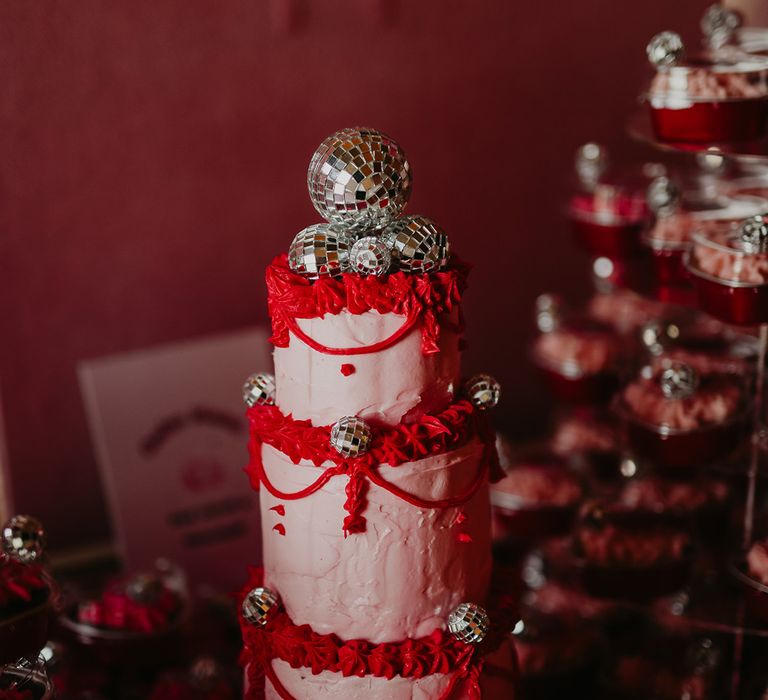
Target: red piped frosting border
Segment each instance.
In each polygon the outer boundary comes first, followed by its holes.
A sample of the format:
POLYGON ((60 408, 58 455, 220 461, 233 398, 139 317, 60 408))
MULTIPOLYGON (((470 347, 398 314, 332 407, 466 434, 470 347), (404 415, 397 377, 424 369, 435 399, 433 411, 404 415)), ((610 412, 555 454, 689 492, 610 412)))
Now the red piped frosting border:
POLYGON ((374 428, 370 448, 360 457, 345 458, 329 445, 330 426, 314 427, 309 420, 297 420, 282 414, 276 406, 253 406, 246 412, 250 434, 249 445, 250 463, 246 468, 252 487, 257 490, 263 485, 272 495, 281 500, 297 500, 311 495, 336 476, 347 476, 345 509, 348 513, 343 522, 345 535, 365 531, 366 522, 363 514, 369 481, 419 508, 438 508, 455 507, 466 503, 476 492, 488 474, 494 482, 503 476, 499 465, 494 432, 486 418, 468 400, 459 400, 438 414, 424 416, 416 422, 392 427, 374 428), (446 499, 427 500, 406 492, 383 478, 379 471, 381 465, 395 467, 458 448, 477 435, 485 447, 475 477, 462 493, 446 499), (317 468, 330 461, 334 465, 324 469, 313 483, 297 492, 282 492, 272 484, 263 467, 261 448, 264 443, 282 452, 296 465, 303 460, 312 462, 317 468))
POLYGON ((450 268, 444 271, 427 274, 409 274, 398 272, 380 277, 346 273, 336 278, 323 278, 312 281, 290 270, 286 254, 281 254, 267 267, 266 278, 269 311, 272 321, 272 343, 278 347, 288 347, 291 333, 319 352, 336 355, 353 355, 380 351, 394 344, 420 321, 422 336, 422 352, 426 355, 437 353, 441 324, 461 331, 448 320, 453 309, 460 309, 461 297, 465 289, 469 266, 453 257, 450 268), (296 319, 319 318, 327 314, 336 315, 345 310, 352 314, 360 314, 373 310, 382 314, 393 313, 405 317, 403 325, 388 338, 369 346, 346 348, 332 348, 319 343, 305 334, 296 323, 296 319))
MULTIPOLYGON (((499 648, 506 638, 515 620, 516 600, 511 594, 496 595, 489 612, 493 626, 487 638, 478 646, 458 641, 445 631, 438 629, 428 636, 416 639, 410 638, 400 642, 376 644, 360 639, 344 641, 333 634, 318 634, 308 625, 297 625, 281 610, 263 627, 257 627, 246 622, 240 613, 240 622, 244 643, 239 662, 246 668, 249 691, 245 700, 256 700, 260 695, 265 675, 283 700, 294 700, 274 673, 271 662, 279 658, 294 668, 308 668, 314 676, 325 671, 341 673, 345 677, 373 676, 391 679, 397 676, 417 679, 437 673, 454 675, 440 700, 448 700, 462 684, 467 695, 474 700, 481 698, 479 681, 484 655, 499 648)), ((250 590, 263 584, 263 570, 253 567, 249 572, 249 582, 239 595, 240 604, 250 590)), ((512 675, 516 681, 516 668, 512 675)))

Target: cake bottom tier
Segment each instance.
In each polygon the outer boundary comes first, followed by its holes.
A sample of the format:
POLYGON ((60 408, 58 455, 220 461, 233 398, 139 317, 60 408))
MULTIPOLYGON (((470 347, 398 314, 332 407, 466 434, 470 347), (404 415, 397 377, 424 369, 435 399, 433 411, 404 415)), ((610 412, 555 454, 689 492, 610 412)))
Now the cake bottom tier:
MULTIPOLYGON (((450 700, 468 700, 473 697, 464 683, 458 683, 456 689, 446 699, 445 695, 451 684, 454 674, 432 674, 419 679, 396 676, 391 679, 371 676, 357 677, 344 677, 341 673, 324 671, 314 676, 308 668, 293 669, 286 661, 275 659, 272 663, 272 668, 278 680, 294 700, 314 700, 318 698, 332 698, 340 700, 450 700)), ((480 677, 481 700, 513 700, 515 696, 517 666, 512 642, 508 642, 486 658, 485 670, 480 677)), ((270 681, 265 680, 264 700, 284 700, 283 696, 277 691, 270 681)), ((260 693, 252 689, 246 689, 246 699, 260 697, 260 693)))

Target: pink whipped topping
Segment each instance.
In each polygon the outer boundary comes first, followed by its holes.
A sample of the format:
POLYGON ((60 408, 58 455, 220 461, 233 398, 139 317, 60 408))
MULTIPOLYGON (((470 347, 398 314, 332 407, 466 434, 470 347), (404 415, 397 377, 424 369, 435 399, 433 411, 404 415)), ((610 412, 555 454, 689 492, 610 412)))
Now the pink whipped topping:
POLYGON ((583 374, 593 374, 614 367, 619 356, 619 346, 616 338, 608 332, 576 331, 565 329, 543 334, 536 341, 534 350, 537 356, 549 364, 570 368, 575 372, 583 374))
POLYGON ((733 416, 740 407, 742 399, 742 389, 738 382, 729 377, 712 376, 703 378, 699 387, 691 396, 680 399, 668 399, 662 393, 657 377, 648 378, 642 377, 629 384, 623 392, 624 403, 634 416, 642 421, 655 425, 682 430, 693 430, 702 426, 719 423, 733 416))
POLYGON ((593 193, 582 193, 575 195, 571 198, 570 207, 571 214, 578 218, 594 218, 607 223, 618 222, 634 222, 641 221, 647 215, 647 206, 643 197, 634 193, 629 193, 612 185, 604 184, 598 184, 593 193))
POLYGON ((660 512, 691 512, 700 510, 706 507, 724 502, 728 496, 729 490, 725 482, 713 479, 705 479, 695 482, 666 480, 657 476, 648 476, 628 483, 621 492, 619 499, 621 505, 636 509, 660 512))
POLYGON ((680 211, 669 215, 659 217, 648 235, 648 239, 653 242, 674 243, 685 243, 689 241, 691 232, 696 228, 697 221, 693 215, 688 212, 680 211))
POLYGON ((689 97, 706 98, 715 100, 730 98, 756 98, 766 96, 765 84, 754 81, 753 77, 760 74, 755 73, 731 72, 718 72, 703 68, 674 68, 668 71, 659 71, 653 79, 650 90, 651 96, 682 95, 689 97))
POLYGON ((723 353, 717 354, 706 352, 693 351, 682 348, 674 348, 655 358, 651 363, 654 371, 660 371, 672 361, 678 361, 690 365, 699 375, 722 374, 734 374, 743 376, 749 372, 749 363, 745 358, 723 353))
POLYGON ((535 591, 530 591, 525 594, 524 601, 527 606, 545 615, 554 615, 574 620, 588 620, 597 618, 615 609, 615 603, 609 600, 594 598, 577 589, 568 587, 555 581, 547 583, 535 591))
POLYGON ((768 255, 763 253, 753 254, 745 253, 742 249, 735 247, 735 241, 724 235, 716 236, 711 239, 724 248, 717 248, 697 243, 693 248, 694 263, 702 271, 710 275, 727 281, 754 284, 765 284, 768 279, 768 255))
POLYGON ((550 465, 519 465, 512 468, 503 479, 492 487, 492 502, 496 502, 503 507, 504 496, 511 496, 525 504, 530 504, 556 506, 566 506, 575 504, 581 498, 583 490, 577 477, 560 466, 550 465), (502 499, 493 499, 497 495, 501 495, 502 499))
POLYGON ((650 321, 662 315, 665 307, 660 303, 646 299, 635 293, 627 290, 620 290, 610 294, 597 294, 590 301, 588 305, 588 311, 591 317, 614 328, 618 332, 624 334, 633 333, 650 321))
POLYGON ((599 528, 582 527, 577 534, 579 544, 584 555, 589 562, 601 566, 613 566, 643 568, 665 563, 673 563, 681 560, 685 554, 691 538, 685 533, 658 528, 639 531, 624 529, 609 524, 599 528))
POLYGON ((577 416, 571 416, 559 422, 551 441, 551 448, 556 454, 565 456, 580 452, 610 452, 616 450, 619 445, 619 438, 616 428, 609 423, 593 418, 588 419, 577 416))
POLYGON ((747 554, 747 563, 749 572, 752 577, 764 585, 768 585, 768 539, 754 543, 747 554))

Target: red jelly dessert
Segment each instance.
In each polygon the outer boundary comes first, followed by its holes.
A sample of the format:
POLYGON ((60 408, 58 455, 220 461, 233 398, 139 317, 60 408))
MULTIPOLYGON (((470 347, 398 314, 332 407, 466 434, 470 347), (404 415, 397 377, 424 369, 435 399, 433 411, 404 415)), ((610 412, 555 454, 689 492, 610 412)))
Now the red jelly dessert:
POLYGON ((700 307, 707 313, 727 323, 738 325, 755 325, 768 322, 768 225, 761 215, 745 220, 737 230, 719 231, 708 234, 695 234, 687 266, 697 291, 700 307))
POLYGON ((493 512, 493 533, 495 541, 521 549, 547 537, 564 533, 568 530, 583 495, 582 485, 576 476, 556 460, 550 461, 535 461, 519 463, 509 470, 504 478, 491 487, 491 501, 493 512))
POLYGON ((655 373, 648 368, 622 392, 616 403, 617 409, 624 423, 628 442, 636 454, 668 467, 699 467, 725 457, 739 445, 744 435, 747 421, 747 408, 743 383, 740 378, 730 375, 705 375, 700 378, 692 367, 683 363, 672 362, 663 371, 655 373))
POLYGON ((768 98, 767 65, 765 60, 745 55, 734 59, 723 53, 714 53, 691 59, 683 59, 684 48, 679 36, 671 32, 662 32, 651 40, 648 46, 648 56, 657 71, 646 96, 654 130, 658 139, 670 142, 747 142, 757 140, 764 134, 768 117, 768 98))
POLYGON ((113 665, 129 664, 143 666, 152 666, 167 663, 169 655, 178 651, 181 627, 185 617, 185 584, 181 572, 163 564, 164 569, 120 578, 108 583, 99 598, 84 601, 69 607, 60 620, 62 628, 71 640, 92 650, 103 663, 113 665))
POLYGON ((582 584, 589 593, 595 596, 640 601, 644 601, 673 592, 684 586, 688 579, 691 559, 691 537, 684 530, 620 508, 608 509, 596 504, 589 504, 583 509, 581 519, 575 535, 577 549, 583 558, 582 584))
POLYGON ((533 360, 554 396, 564 401, 578 403, 597 403, 609 400, 618 386, 618 370, 621 354, 621 348, 618 338, 609 328, 590 322, 564 324, 550 332, 541 334, 534 344, 532 352, 533 360))

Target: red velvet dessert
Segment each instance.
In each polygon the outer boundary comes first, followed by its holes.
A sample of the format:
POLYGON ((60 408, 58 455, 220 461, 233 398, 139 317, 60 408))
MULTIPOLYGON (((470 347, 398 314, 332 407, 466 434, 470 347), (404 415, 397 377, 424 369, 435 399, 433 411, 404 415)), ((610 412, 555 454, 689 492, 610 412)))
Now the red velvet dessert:
POLYGON ((662 523, 623 508, 605 508, 598 504, 589 504, 584 507, 575 536, 575 543, 578 553, 583 557, 582 584, 590 594, 601 597, 643 601, 673 592, 685 585, 689 574, 691 555, 691 537, 684 530, 662 523))
POLYGON ((658 139, 670 142, 750 142, 763 136, 768 118, 768 90, 766 62, 760 58, 746 56, 736 59, 729 58, 723 53, 714 53, 686 60, 683 56, 684 49, 679 36, 671 32, 663 32, 652 39, 648 46, 648 57, 657 70, 646 97, 650 109, 653 127, 658 139))
POLYGON ((618 339, 611 329, 591 322, 572 323, 563 325, 550 332, 541 334, 533 345, 532 358, 554 396, 563 401, 575 403, 599 403, 610 399, 618 385, 618 367, 621 355, 621 347, 618 339))
POLYGON ((506 546, 523 549, 547 537, 567 533, 583 494, 583 488, 578 478, 555 459, 547 462, 523 462, 512 467, 503 479, 492 486, 490 491, 493 514, 493 530, 494 540, 506 546))
POLYGON ((667 467, 698 467, 721 459, 738 447, 745 432, 747 417, 747 404, 743 381, 732 375, 705 375, 700 378, 690 365, 672 362, 664 370, 654 373, 649 367, 624 389, 615 405, 624 423, 629 444, 636 454, 667 467))
POLYGON ((69 640, 92 651, 103 663, 110 665, 154 666, 164 664, 177 652, 181 629, 186 613, 184 576, 176 569, 162 563, 157 571, 121 577, 109 582, 98 597, 68 606, 60 620, 61 627, 69 640))
POLYGON ((727 323, 738 325, 755 325, 768 322, 768 252, 765 247, 768 242, 768 226, 761 215, 745 220, 737 230, 719 231, 708 234, 694 234, 694 242, 687 265, 697 290, 700 307, 707 313, 727 323))

